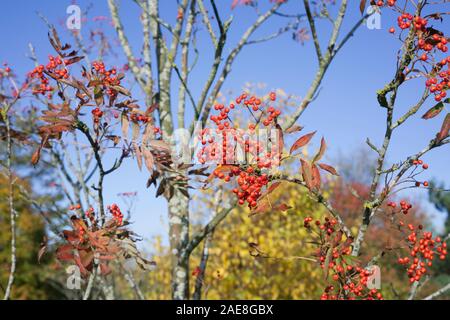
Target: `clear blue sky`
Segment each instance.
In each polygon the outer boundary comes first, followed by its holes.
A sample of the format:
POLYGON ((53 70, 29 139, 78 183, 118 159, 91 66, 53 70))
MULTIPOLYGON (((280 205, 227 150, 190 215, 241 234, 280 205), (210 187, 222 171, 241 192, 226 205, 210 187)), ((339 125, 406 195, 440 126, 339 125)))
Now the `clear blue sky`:
MULTIPOLYGON (((399 41, 386 31, 395 24, 395 18, 391 13, 381 16, 381 29, 370 30, 363 26, 338 55, 324 79, 319 97, 312 103, 299 122, 309 130, 316 130, 327 139, 329 148, 328 157, 333 158, 339 151, 350 153, 365 143, 367 137, 380 146, 383 137, 385 110, 378 106, 374 93, 393 77, 399 41)), ((294 42, 289 33, 271 42, 246 47, 237 59, 232 72, 225 84, 224 90, 239 91, 246 82, 267 84, 268 89, 281 87, 287 92, 300 96, 304 95, 314 74, 317 63, 311 40, 304 45, 294 42)), ((27 57, 29 41, 33 43, 40 59, 45 60, 48 53, 52 53, 47 40, 47 28, 36 12, 41 13, 57 26, 66 18, 66 8, 73 1, 65 0, 56 1, 46 0, 34 1, 18 0, 1 2, 3 17, 0 21, 1 62, 8 61, 17 73, 24 74, 33 66, 27 57)), ((154 190, 145 189, 147 174, 138 173, 135 163, 130 160, 113 176, 107 178, 106 203, 119 201, 115 194, 126 191, 139 191, 139 200, 134 218, 136 231, 147 238, 158 233, 164 233, 165 201, 154 199, 154 190)), ((388 158, 391 162, 398 161, 423 148, 439 129, 443 116, 424 122, 419 115, 399 130, 393 138, 388 158)), ((142 40, 137 6, 132 0, 121 1, 121 17, 124 22, 127 35, 135 52, 139 52, 142 40)), ((450 152, 448 145, 430 153, 423 158, 431 166, 424 178, 430 179, 434 177, 447 182, 448 188, 450 179, 450 152)), ((251 8, 238 7, 232 13, 229 0, 219 0, 223 21, 231 14, 235 16, 229 39, 234 44, 255 15, 251 8)), ((191 85, 195 96, 206 79, 212 56, 206 32, 203 28, 198 32, 200 57, 191 85)), ((397 116, 405 112, 419 97, 424 81, 421 80, 408 86, 400 92, 397 116)), ((76 1, 83 10, 94 3, 86 18, 90 22, 94 16, 109 16, 107 1, 76 1)), ((348 30, 360 17, 358 1, 350 1, 349 10, 343 29, 348 30)), ((172 23, 176 16, 176 0, 162 0, 162 13, 164 18, 172 23)), ((262 36, 278 29, 285 20, 273 17, 254 37, 262 36)), ((300 1, 290 0, 282 12, 304 12, 300 1)), ((329 36, 329 23, 322 21, 317 28, 323 39, 329 36)), ((426 191, 414 192, 416 199, 426 200, 426 191)), ((447 33, 450 31, 448 19, 445 25, 440 24, 439 28, 447 33)), ((424 204, 432 214, 440 215, 431 207, 424 204)), ((87 32, 92 21, 83 27, 83 33, 87 32)), ((431 100, 425 105, 424 110, 433 105, 431 100)), ((446 5, 441 11, 449 11, 450 5, 446 5)), ((115 48, 116 53, 122 54, 120 48, 115 48)), ((268 0, 259 0, 267 5, 268 0)), ((225 53, 230 52, 227 46, 225 53)))

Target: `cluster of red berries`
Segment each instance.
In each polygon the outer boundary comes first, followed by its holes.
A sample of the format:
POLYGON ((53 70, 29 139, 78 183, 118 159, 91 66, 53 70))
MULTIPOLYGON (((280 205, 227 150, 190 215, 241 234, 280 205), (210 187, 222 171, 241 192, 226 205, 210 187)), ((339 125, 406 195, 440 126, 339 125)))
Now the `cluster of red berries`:
POLYGON ((382 299, 382 294, 375 289, 368 289, 367 285, 369 278, 373 272, 358 266, 353 265, 351 261, 346 261, 346 256, 351 254, 351 247, 353 240, 349 238, 344 240, 342 231, 340 231, 337 220, 325 217, 323 224, 320 220, 313 221, 313 217, 306 217, 304 220, 304 227, 310 231, 314 225, 319 231, 319 247, 315 255, 319 258, 320 267, 323 269, 327 268, 332 274, 332 280, 336 283, 326 287, 321 297, 322 300, 353 299, 382 299), (329 243, 333 243, 331 249, 329 243), (328 266, 324 265, 328 262, 328 266))
POLYGON ((92 67, 95 72, 96 72, 99 79, 104 87, 106 87, 106 92, 110 97, 114 97, 118 94, 117 90, 116 90, 110 87, 112 86, 116 86, 120 85, 120 79, 116 76, 117 70, 113 68, 109 70, 106 69, 104 63, 100 61, 96 61, 92 63, 92 67))
MULTIPOLYGON (((265 110, 262 100, 254 96, 249 97, 245 92, 235 99, 235 103, 230 103, 227 108, 222 104, 216 104, 213 109, 220 111, 219 115, 211 115, 210 119, 215 123, 216 127, 215 131, 208 128, 202 129, 199 134, 199 139, 203 145, 197 154, 200 163, 204 164, 208 161, 212 161, 216 163, 235 163, 236 147, 241 145, 246 155, 251 155, 256 163, 258 168, 270 168, 274 162, 277 164, 280 158, 280 151, 277 144, 272 144, 270 150, 267 150, 267 145, 264 145, 255 135, 255 129, 260 122, 266 127, 275 123, 277 118, 282 112, 270 106, 265 110), (236 106, 241 104, 249 109, 256 121, 248 125, 249 132, 233 127, 229 114, 236 106), (261 112, 258 118, 252 113, 257 111, 261 112)), ((269 97, 270 101, 276 101, 276 93, 270 93, 269 97)))
POLYGON ((31 79, 35 78, 40 80, 40 84, 33 89, 33 94, 40 94, 44 95, 48 93, 48 98, 52 98, 50 92, 53 91, 53 87, 49 85, 49 79, 46 77, 45 72, 50 72, 54 78, 59 79, 69 79, 69 73, 67 68, 66 68, 70 61, 61 59, 58 55, 55 57, 49 54, 48 58, 49 62, 45 65, 40 65, 36 67, 30 72, 28 73, 28 77, 31 79))
POLYGON ((73 210, 77 210, 81 209, 81 205, 79 204, 75 204, 77 205, 73 205, 69 206, 68 210, 72 211, 73 210))
POLYGON ((408 266, 407 271, 410 283, 420 280, 423 275, 427 273, 427 267, 431 267, 435 255, 439 256, 439 260, 445 260, 447 253, 447 244, 439 237, 433 238, 432 232, 422 232, 423 226, 419 225, 416 229, 412 224, 408 224, 409 233, 406 239, 410 248, 409 257, 408 256, 398 259, 398 263, 402 265, 408 266))
MULTIPOLYGON (((281 111, 271 106, 267 106, 260 98, 243 93, 226 107, 222 104, 215 104, 214 109, 220 113, 209 117, 215 123, 216 129, 207 128, 200 130, 199 139, 202 145, 197 154, 200 163, 212 162, 219 164, 236 163, 237 147, 241 147, 249 163, 244 165, 220 166, 215 169, 213 173, 215 177, 228 182, 235 176, 238 186, 233 191, 238 198, 238 202, 242 205, 246 203, 252 208, 257 206, 257 201, 261 194, 261 189, 269 183, 268 175, 264 171, 279 163, 281 155, 278 144, 272 142, 271 146, 267 146, 264 141, 259 140, 255 130, 260 122, 266 127, 274 124, 281 111), (237 105, 241 105, 250 111, 256 122, 248 126, 249 130, 235 128, 229 114, 237 105), (226 174, 224 168, 229 169, 226 174), (257 116, 253 112, 258 112, 257 116)), ((272 102, 276 100, 276 94, 271 92, 268 99, 272 102)))
MULTIPOLYGON (((400 211, 405 215, 407 215, 408 214, 410 209, 412 208, 412 204, 409 203, 403 200, 399 202, 400 211)), ((398 205, 394 202, 388 202, 387 206, 392 207, 390 208, 395 209, 397 206, 398 205)), ((394 212, 395 214, 395 211, 394 212)))
POLYGON ((395 5, 396 4, 396 0, 387 0, 386 3, 382 0, 378 0, 376 3, 377 6, 381 7, 385 5, 385 4, 391 7, 395 5))
POLYGON ((401 30, 402 29, 408 29, 411 25, 411 21, 413 20, 413 16, 411 14, 407 13, 404 13, 397 18, 397 23, 401 30))
POLYGON ((112 204, 112 205, 107 207, 107 208, 109 211, 113 216, 113 217, 116 221, 118 225, 122 225, 123 221, 123 215, 120 209, 117 204, 112 204))
POLYGON ((142 123, 146 123, 150 121, 150 117, 144 115, 133 113, 130 116, 130 120, 137 123, 142 122, 142 123))
MULTIPOLYGON (((250 207, 257 207, 257 201, 261 194, 261 189, 268 184, 269 180, 267 174, 264 173, 260 174, 259 170, 256 170, 252 167, 248 167, 245 171, 241 171, 239 168, 230 174, 237 176, 237 181, 238 187, 233 189, 233 193, 235 193, 238 198, 239 205, 243 205, 246 201, 250 207)), ((230 175, 223 177, 224 180, 230 179, 230 175)))
POLYGON ((447 96, 446 91, 449 87, 450 79, 450 55, 440 61, 437 65, 440 71, 437 77, 431 76, 427 79, 425 85, 429 88, 430 92, 435 94, 435 100, 439 102, 440 101, 447 96), (445 66, 448 70, 443 70, 445 66))
POLYGON ((99 123, 99 122, 103 115, 103 111, 101 111, 101 109, 97 107, 96 108, 92 110, 93 119, 95 123, 99 123))
MULTIPOLYGON (((338 287, 331 285, 327 286, 321 296, 321 300, 353 300, 357 299, 370 300, 383 300, 382 294, 376 288, 368 289, 367 285, 369 277, 373 275, 373 271, 368 270, 360 267, 354 267, 348 264, 347 269, 347 273, 346 277, 341 279, 343 285, 338 287), (352 278, 352 281, 345 281, 352 278)), ((335 274, 333 278, 339 281, 339 277, 335 274)))

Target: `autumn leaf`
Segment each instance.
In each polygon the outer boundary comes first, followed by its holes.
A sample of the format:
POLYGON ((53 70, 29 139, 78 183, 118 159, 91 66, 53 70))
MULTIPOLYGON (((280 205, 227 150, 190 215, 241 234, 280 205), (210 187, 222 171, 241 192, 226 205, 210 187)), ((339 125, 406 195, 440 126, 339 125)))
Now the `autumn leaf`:
POLYGON ((302 126, 298 125, 294 125, 284 131, 287 134, 294 133, 302 130, 303 128, 302 126))
POLYGON ((321 185, 321 178, 320 173, 318 168, 314 163, 311 167, 312 175, 312 180, 313 188, 320 189, 321 185))
POLYGON ((31 161, 32 165, 36 165, 39 162, 40 158, 41 146, 39 146, 34 152, 32 156, 31 161))
POLYGON ((448 137, 450 128, 450 113, 448 113, 445 118, 440 131, 437 135, 437 141, 439 142, 448 137))
POLYGON ((313 185, 312 180, 312 173, 310 164, 305 160, 304 159, 300 159, 301 163, 301 167, 303 179, 308 189, 312 189, 313 185))
POLYGON ((144 158, 144 162, 149 172, 151 172, 153 171, 154 163, 154 158, 152 154, 148 149, 146 146, 142 146, 143 152, 142 151, 144 158))
POLYGON ((334 167, 331 166, 323 163, 318 163, 318 165, 321 169, 326 171, 332 174, 332 175, 339 176, 339 175, 334 167))
POLYGON ((361 0, 360 3, 359 7, 361 15, 362 14, 363 14, 365 9, 366 3, 368 1, 364 0, 361 0))
MULTIPOLYGON (((430 119, 435 117, 444 109, 444 102, 441 101, 427 111, 422 117, 424 119, 430 119)), ((445 103, 448 103, 450 102, 450 101, 448 98, 446 101, 445 103), (447 101, 448 100, 449 100, 448 102, 447 101)))
POLYGON ((316 132, 316 131, 309 133, 301 137, 291 146, 290 153, 291 154, 296 150, 308 144, 316 132))
POLYGON ((128 139, 129 125, 129 121, 128 116, 126 112, 122 112, 121 117, 121 123, 122 137, 126 142, 128 139))
POLYGON ((274 206, 273 209, 273 210, 280 211, 284 212, 292 208, 292 207, 286 204, 287 203, 282 203, 282 204, 274 206))
POLYGON ((315 163, 320 160, 323 156, 325 152, 327 146, 326 145, 325 139, 322 136, 320 148, 318 153, 315 156, 312 162, 315 163))

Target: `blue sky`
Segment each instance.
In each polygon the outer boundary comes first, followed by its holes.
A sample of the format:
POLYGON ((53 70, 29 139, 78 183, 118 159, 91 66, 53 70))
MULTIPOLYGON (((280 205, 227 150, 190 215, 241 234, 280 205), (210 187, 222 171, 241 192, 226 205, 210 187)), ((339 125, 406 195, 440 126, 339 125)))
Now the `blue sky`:
MULTIPOLYGON (((327 156, 330 160, 340 152, 349 154, 364 144, 368 136, 377 146, 381 144, 384 133, 385 110, 378 106, 375 92, 391 79, 394 73, 399 41, 387 31, 395 22, 395 16, 388 12, 381 17, 381 29, 370 30, 363 26, 337 56, 325 77, 319 96, 310 106, 298 122, 309 131, 316 130, 327 139, 329 148, 327 156)), ((304 95, 315 73, 317 63, 312 42, 302 45, 292 40, 292 34, 288 33, 270 42, 245 47, 238 57, 222 91, 232 90, 237 93, 246 82, 267 84, 267 89, 280 88, 287 92, 300 96, 304 95)), ((2 2, 1 7, 4 18, 0 20, 1 62, 7 61, 18 74, 23 74, 32 68, 32 62, 27 58, 29 41, 35 46, 38 57, 43 61, 51 51, 47 39, 47 28, 36 12, 41 13, 57 26, 65 19, 67 6, 73 1, 65 0, 56 1, 46 0, 35 1, 18 0, 2 2)), ((152 235, 164 233, 166 212, 164 200, 154 199, 154 190, 145 189, 147 174, 139 173, 134 162, 130 160, 114 175, 106 181, 106 198, 108 203, 119 202, 116 193, 137 190, 139 197, 134 218, 136 231, 148 239, 152 235)), ((439 129, 444 115, 428 121, 420 119, 420 115, 435 103, 429 99, 421 113, 395 133, 387 158, 391 163, 401 160, 423 148, 439 129)), ((210 66, 212 57, 211 45, 205 30, 201 29, 198 34, 200 57, 190 85, 193 89, 193 93, 197 98, 210 66)), ((130 0, 121 1, 121 16, 134 51, 138 55, 142 40, 137 4, 130 0)), ((255 16, 251 8, 239 7, 231 12, 229 0, 219 0, 223 20, 233 13, 234 19, 228 40, 234 44, 255 16)), ((427 179, 436 178, 447 182, 449 188, 450 174, 448 167, 450 160, 449 146, 445 146, 426 155, 424 161, 430 163, 430 168, 422 178, 427 179)), ((425 81, 420 80, 407 85, 399 93, 397 117, 405 112, 418 99, 425 81)), ((89 22, 95 16, 109 16, 107 1, 76 1, 82 10, 94 4, 86 18, 89 22)), ((349 12, 343 27, 345 33, 360 17, 358 1, 350 1, 349 12)), ((163 0, 161 10, 164 18, 172 24, 176 16, 176 0, 163 0)), ((277 31, 285 20, 275 17, 269 21, 255 34, 255 38, 277 31)), ((437 215, 437 225, 442 218, 431 206, 426 204, 426 191, 417 191, 412 193, 415 199, 422 201, 431 214, 437 215)), ((304 12, 300 1, 291 0, 281 11, 288 13, 304 12)), ((330 29, 328 21, 320 21, 317 30, 323 39, 329 37, 330 29)), ((441 31, 450 31, 448 19, 446 24, 435 24, 441 31)), ((91 21, 81 29, 87 33, 91 21)), ((445 5, 441 11, 449 11, 450 5, 445 5)), ((317 147, 319 139, 315 139, 313 148, 317 147)), ((122 55, 120 48, 115 48, 117 54, 122 55)), ((266 8, 269 1, 261 0, 266 8)), ((229 53, 230 47, 225 47, 225 53, 229 53)))

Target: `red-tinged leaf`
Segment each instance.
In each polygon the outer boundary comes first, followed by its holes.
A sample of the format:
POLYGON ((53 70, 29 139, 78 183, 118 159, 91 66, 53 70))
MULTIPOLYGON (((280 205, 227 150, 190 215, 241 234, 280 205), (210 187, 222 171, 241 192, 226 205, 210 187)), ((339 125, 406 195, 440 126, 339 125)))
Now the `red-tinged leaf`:
POLYGON ((320 160, 323 156, 326 150, 326 143, 324 138, 322 136, 320 148, 318 152, 315 156, 312 162, 315 163, 320 160))
POLYGON ((63 245, 57 248, 56 251, 56 258, 61 261, 64 262, 72 261, 74 260, 74 256, 72 252, 73 251, 73 247, 71 245, 67 244, 68 245, 63 245))
POLYGON ((291 154, 296 150, 308 144, 316 132, 316 131, 309 133, 301 137, 291 146, 290 153, 291 154))
POLYGON ((268 201, 264 200, 265 201, 258 201, 258 203, 256 207, 252 208, 251 212, 249 213, 249 217, 251 217, 257 214, 266 212, 270 209, 270 205, 269 205, 268 201))
POLYGON ((100 270, 102 275, 106 275, 110 274, 112 270, 111 269, 106 263, 101 263, 100 266, 100 270))
POLYGON ((312 181, 313 187, 319 190, 321 186, 321 178, 320 173, 318 168, 314 163, 311 167, 312 175, 312 181))
POLYGON ((78 255, 74 255, 74 261, 75 263, 78 267, 82 275, 82 276, 86 276, 88 273, 88 271, 83 264, 79 256, 78 255))
POLYGON ((442 102, 440 102, 438 103, 427 111, 422 117, 424 119, 429 119, 433 118, 439 114, 444 108, 444 103, 442 102))
POLYGON ((284 212, 292 208, 292 207, 284 203, 282 203, 282 204, 274 206, 273 209, 277 211, 281 211, 284 212))
POLYGON ((437 141, 439 142, 441 141, 449 136, 450 124, 450 113, 448 113, 445 118, 440 131, 437 136, 437 141))
POLYGON ((276 141, 274 142, 272 140, 272 143, 275 143, 277 144, 277 148, 280 155, 283 153, 284 145, 284 140, 283 131, 280 125, 278 124, 276 124, 276 138, 275 136, 276 141))
POLYGON ((85 268, 89 270, 92 269, 92 265, 94 260, 94 252, 91 250, 88 251, 84 250, 80 250, 79 252, 80 260, 82 264, 85 268))
POLYGON ((32 165, 36 165, 39 162, 40 158, 41 146, 39 146, 34 152, 32 156, 31 161, 32 165))
POLYGON ((79 242, 79 238, 77 233, 73 231, 67 230, 63 230, 63 235, 66 240, 71 243, 74 244, 79 242))
POLYGON ((363 14, 365 10, 366 4, 367 1, 365 0, 361 0, 360 3, 359 7, 361 15, 362 14, 363 14))
POLYGON ((278 182, 273 182, 269 187, 267 191, 267 194, 270 194, 272 192, 281 185, 281 181, 276 181, 278 182))
POLYGON ((300 159, 301 163, 301 167, 303 179, 308 189, 312 189, 313 188, 312 177, 312 173, 310 165, 306 160, 302 159, 300 159))
POLYGON ((326 171, 332 174, 332 175, 339 176, 339 175, 334 167, 331 166, 323 163, 318 163, 318 165, 321 169, 326 171))
POLYGON ((302 126, 298 125, 294 125, 284 131, 284 133, 288 134, 297 132, 302 130, 303 128, 302 126))

